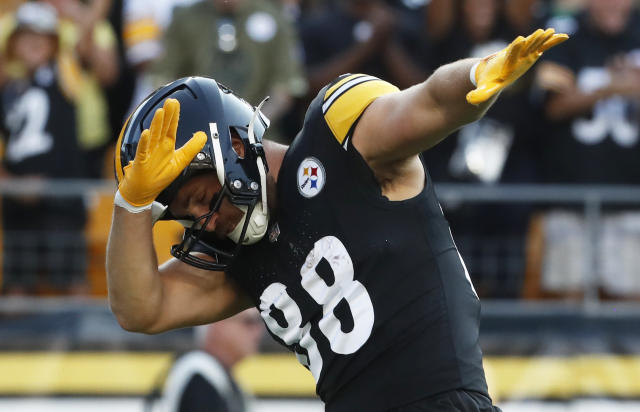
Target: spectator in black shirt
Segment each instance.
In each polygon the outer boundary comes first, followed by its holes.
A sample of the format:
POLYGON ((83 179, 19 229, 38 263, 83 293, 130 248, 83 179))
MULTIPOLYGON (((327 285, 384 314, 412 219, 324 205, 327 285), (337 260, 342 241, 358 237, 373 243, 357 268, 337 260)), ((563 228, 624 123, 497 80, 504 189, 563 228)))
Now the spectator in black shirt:
MULTIPOLYGON (((544 92, 544 110, 547 133, 541 135, 537 146, 543 181, 549 183, 604 184, 640 184, 640 170, 637 166, 640 153, 640 36, 637 10, 631 0, 588 0, 585 11, 577 16, 572 24, 563 25, 577 27, 572 39, 561 53, 551 52, 538 68, 537 83, 544 92)), ((589 244, 588 228, 581 211, 567 205, 560 205, 562 209, 556 208, 545 212, 540 221, 542 258, 539 271, 540 280, 537 296, 581 296, 586 282, 584 276, 593 270, 593 281, 604 297, 625 298, 640 296, 640 275, 636 243, 640 238, 640 214, 635 211, 608 208, 598 231, 598 244, 589 244), (599 253, 601 265, 593 266, 588 258, 599 253)), ((555 18, 550 24, 559 23, 555 18)))
MULTIPOLYGON (((56 10, 43 2, 27 2, 16 11, 16 27, 8 41, 8 59, 22 69, 23 77, 9 79, 0 92, 0 131, 3 136, 5 148, 0 169, 0 176, 5 179, 14 177, 31 178, 35 180, 73 178, 83 177, 83 155, 78 145, 76 121, 77 111, 62 67, 57 63, 58 43, 56 10)), ((86 214, 82 197, 56 198, 29 195, 12 197, 5 196, 2 200, 2 214, 4 234, 3 249, 3 293, 20 294, 53 290, 57 292, 84 293, 86 286, 86 247, 84 235, 86 214)))
POLYGON ((301 23, 301 34, 305 55, 305 62, 310 84, 309 96, 315 95, 319 89, 339 75, 345 73, 367 73, 397 84, 401 88, 414 84, 425 77, 426 71, 414 61, 414 57, 420 50, 408 50, 407 45, 419 46, 422 39, 421 33, 406 20, 401 20, 401 14, 381 0, 366 1, 360 0, 342 0, 333 5, 327 6, 323 12, 314 15, 301 23))

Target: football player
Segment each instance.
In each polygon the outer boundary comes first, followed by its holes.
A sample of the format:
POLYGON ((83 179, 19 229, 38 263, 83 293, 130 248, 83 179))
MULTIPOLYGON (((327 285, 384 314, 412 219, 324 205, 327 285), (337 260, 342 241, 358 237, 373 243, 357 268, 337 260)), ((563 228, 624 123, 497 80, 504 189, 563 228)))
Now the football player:
POLYGON ((302 129, 290 147, 261 140, 269 123, 259 111, 210 78, 183 78, 158 90, 137 108, 125 125, 116 148, 116 168, 118 183, 107 261, 110 306, 121 325, 127 330, 151 333, 216 321, 256 305, 272 337, 290 349, 315 378, 318 392, 328 411, 438 410, 496 411, 488 394, 478 342, 480 304, 435 195, 434 186, 418 154, 439 142, 455 129, 482 116, 501 91, 526 71, 544 51, 568 38, 548 28, 514 40, 506 49, 482 59, 466 59, 442 67, 424 82, 402 91, 375 77, 359 74, 341 76, 321 90, 308 109, 302 129), (155 219, 176 219, 186 226, 183 242, 171 248, 174 258, 158 268, 150 231, 155 219))

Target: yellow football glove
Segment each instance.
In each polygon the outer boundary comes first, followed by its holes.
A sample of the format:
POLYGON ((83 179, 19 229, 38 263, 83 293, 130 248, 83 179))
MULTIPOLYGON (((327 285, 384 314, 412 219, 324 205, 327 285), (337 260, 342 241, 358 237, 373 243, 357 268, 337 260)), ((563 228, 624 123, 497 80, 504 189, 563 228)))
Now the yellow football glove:
POLYGON ((162 108, 156 110, 149 129, 145 129, 141 135, 134 160, 124 167, 124 176, 119 185, 118 189, 122 198, 132 206, 139 207, 150 205, 161 192, 184 170, 195 156, 204 146, 207 140, 207 135, 203 131, 196 132, 190 140, 179 149, 175 150, 176 135, 180 113, 180 103, 174 99, 167 99, 162 108))
POLYGON ((555 34, 555 30, 550 28, 546 30, 538 29, 526 38, 519 36, 506 48, 481 60, 475 71, 475 77, 477 88, 469 92, 466 96, 467 102, 476 105, 486 101, 512 83, 528 70, 546 50, 563 42, 570 38, 565 34, 555 34))

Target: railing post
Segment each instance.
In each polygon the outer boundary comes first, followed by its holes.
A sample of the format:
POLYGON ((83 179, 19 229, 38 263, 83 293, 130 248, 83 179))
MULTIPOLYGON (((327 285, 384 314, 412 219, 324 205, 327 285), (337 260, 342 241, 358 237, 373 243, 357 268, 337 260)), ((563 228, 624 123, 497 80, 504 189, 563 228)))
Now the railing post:
POLYGON ((601 196, 596 192, 588 192, 585 197, 584 212, 587 234, 586 239, 584 239, 585 249, 584 257, 585 261, 584 288, 584 309, 587 311, 591 309, 596 309, 599 304, 599 283, 598 278, 602 268, 599 256, 602 212, 602 205, 601 196))

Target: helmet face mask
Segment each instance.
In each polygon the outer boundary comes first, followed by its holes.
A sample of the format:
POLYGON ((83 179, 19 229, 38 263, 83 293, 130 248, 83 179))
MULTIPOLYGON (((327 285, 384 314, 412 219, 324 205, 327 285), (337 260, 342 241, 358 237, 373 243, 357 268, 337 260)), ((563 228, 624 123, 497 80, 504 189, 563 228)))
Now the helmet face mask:
MULTIPOLYGON (((198 268, 210 270, 225 270, 239 252, 242 243, 235 242, 230 239, 222 239, 216 238, 214 233, 209 233, 205 229, 215 213, 219 210, 223 200, 230 197, 228 187, 224 186, 212 199, 209 212, 192 220, 181 220, 181 224, 185 225, 185 233, 181 242, 171 247, 171 254, 178 259, 198 268), (214 259, 214 261, 198 256, 197 253, 203 253, 214 259)), ((243 238, 249 225, 249 219, 245 219, 237 225, 243 238)), ((251 216, 256 202, 254 198, 248 208, 246 215, 251 216)))
POLYGON ((266 194, 266 174, 268 170, 261 140, 270 122, 260 111, 260 107, 255 108, 212 79, 201 77, 191 77, 177 80, 155 91, 138 106, 124 126, 117 145, 115 166, 118 182, 123 178, 123 167, 134 160, 141 132, 149 127, 156 109, 160 108, 167 98, 178 99, 181 107, 176 140, 176 149, 184 145, 196 131, 204 131, 210 139, 189 165, 156 199, 154 220, 178 220, 185 225, 186 231, 182 242, 172 247, 171 254, 188 264, 208 270, 224 270, 237 254, 241 245, 254 243, 265 234, 268 221, 268 212, 266 194), (186 181, 205 172, 215 172, 222 187, 219 193, 213 197, 209 212, 202 216, 191 218, 184 218, 172 215, 168 207, 186 181), (245 212, 245 216, 233 232, 234 240, 217 238, 203 229, 219 209, 225 198, 245 212), (198 257, 197 253, 205 253, 216 261, 198 257), (242 143, 242 150, 237 152, 233 141, 242 143))

